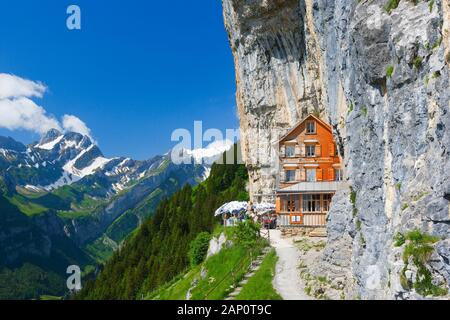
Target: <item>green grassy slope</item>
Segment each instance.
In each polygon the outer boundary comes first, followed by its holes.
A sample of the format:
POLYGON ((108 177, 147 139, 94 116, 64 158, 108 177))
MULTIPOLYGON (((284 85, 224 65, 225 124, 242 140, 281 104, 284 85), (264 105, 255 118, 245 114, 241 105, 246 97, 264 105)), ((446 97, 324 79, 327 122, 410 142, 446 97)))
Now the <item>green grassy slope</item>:
POLYGON ((274 249, 268 253, 268 254, 264 259, 259 269, 255 273, 243 287, 241 292, 236 298, 236 300, 281 300, 281 297, 272 286, 272 281, 274 276, 276 263, 278 258, 274 249))

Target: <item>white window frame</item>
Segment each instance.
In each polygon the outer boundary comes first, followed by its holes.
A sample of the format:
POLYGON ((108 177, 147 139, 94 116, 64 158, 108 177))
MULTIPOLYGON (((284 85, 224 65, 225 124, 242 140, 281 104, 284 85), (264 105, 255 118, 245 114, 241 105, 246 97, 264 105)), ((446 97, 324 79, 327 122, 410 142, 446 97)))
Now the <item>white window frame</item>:
POLYGON ((323 194, 322 197, 322 211, 325 212, 329 212, 331 205, 332 198, 332 194, 323 194))
POLYGON ((307 121, 306 124, 306 134, 316 134, 316 122, 314 121, 307 121), (311 127, 310 128, 311 124, 313 128, 313 131, 310 131, 311 127))
POLYGON ((341 169, 335 169, 334 176, 335 174, 335 181, 343 181, 343 170, 341 169))
POLYGON ((317 182, 317 172, 316 168, 312 168, 314 169, 306 169, 306 181, 309 182, 317 182), (312 178, 313 175, 313 179, 309 179, 312 178), (310 175, 311 173, 311 177, 310 175))
POLYGON ((302 210, 303 208, 303 212, 308 213, 320 213, 321 211, 321 195, 319 194, 305 194, 302 199, 303 205, 302 210))
POLYGON ((285 181, 288 182, 295 182, 296 180, 296 170, 294 169, 286 169, 285 172, 285 181), (290 173, 291 172, 293 172, 293 179, 289 179, 290 173))
POLYGON ((316 156, 315 150, 316 152, 316 146, 314 145, 308 145, 310 144, 306 145, 305 149, 306 153, 306 157, 307 157, 311 158, 316 156))
POLYGON ((285 156, 288 157, 295 157, 295 146, 293 145, 286 145, 285 148, 285 156), (292 152, 291 154, 288 150, 291 150, 292 152))

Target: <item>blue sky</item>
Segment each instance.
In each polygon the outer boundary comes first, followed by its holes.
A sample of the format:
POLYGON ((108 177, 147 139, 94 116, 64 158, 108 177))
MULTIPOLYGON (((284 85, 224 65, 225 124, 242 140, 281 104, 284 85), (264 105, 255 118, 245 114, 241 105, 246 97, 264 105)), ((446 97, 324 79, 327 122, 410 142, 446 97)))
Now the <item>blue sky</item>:
MULTIPOLYGON (((33 100, 58 119, 65 114, 74 114, 86 123, 106 156, 128 156, 138 159, 143 159, 166 152, 174 143, 170 141, 171 132, 177 128, 193 129, 194 120, 202 120, 204 128, 238 128, 236 113, 234 68, 232 56, 223 22, 221 0, 191 1, 154 1, 132 0, 125 1, 87 0, 58 1, 50 0, 16 0, 0 2, 0 73, 8 73, 30 80, 43 82, 49 89, 44 96, 33 100), (79 4, 82 14, 82 31, 69 31, 66 27, 66 9, 71 4, 79 4)), ((39 138, 39 134, 21 130, 11 131, 0 127, 0 135, 8 135, 27 143, 39 138)))

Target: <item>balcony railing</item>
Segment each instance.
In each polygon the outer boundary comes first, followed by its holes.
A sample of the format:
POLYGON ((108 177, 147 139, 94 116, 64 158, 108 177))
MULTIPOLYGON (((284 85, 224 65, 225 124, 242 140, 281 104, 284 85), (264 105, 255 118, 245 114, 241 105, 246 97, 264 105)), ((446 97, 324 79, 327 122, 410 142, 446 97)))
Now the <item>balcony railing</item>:
POLYGON ((342 181, 324 181, 320 182, 285 182, 288 183, 292 183, 292 185, 285 188, 279 190, 280 193, 287 192, 285 193, 300 192, 335 192, 342 189, 346 188, 346 183, 342 181))

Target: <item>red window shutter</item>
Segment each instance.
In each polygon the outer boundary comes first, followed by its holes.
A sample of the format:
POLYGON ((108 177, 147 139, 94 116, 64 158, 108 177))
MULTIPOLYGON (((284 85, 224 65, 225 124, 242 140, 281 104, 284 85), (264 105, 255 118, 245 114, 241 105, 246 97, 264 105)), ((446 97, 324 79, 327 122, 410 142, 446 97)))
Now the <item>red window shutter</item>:
POLYGON ((323 169, 319 168, 317 170, 317 181, 322 181, 323 179, 323 169))
POLYGON ((329 152, 331 157, 334 157, 335 155, 335 147, 334 143, 330 143, 329 148, 329 152))
POLYGON ((280 212, 281 210, 281 199, 282 198, 278 197, 276 199, 276 212, 280 212))
POLYGON ((330 181, 334 181, 335 180, 334 169, 335 168, 329 168, 329 179, 330 181))

